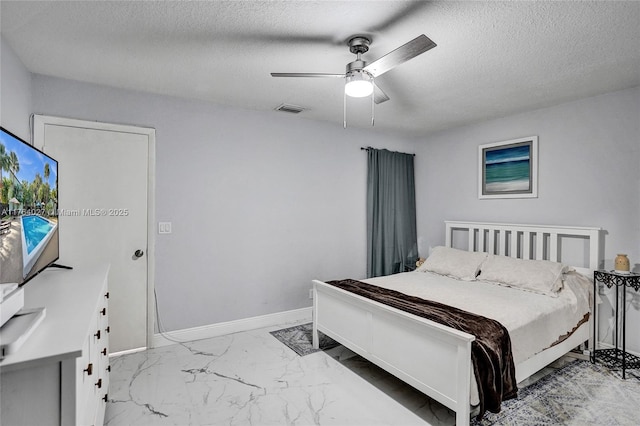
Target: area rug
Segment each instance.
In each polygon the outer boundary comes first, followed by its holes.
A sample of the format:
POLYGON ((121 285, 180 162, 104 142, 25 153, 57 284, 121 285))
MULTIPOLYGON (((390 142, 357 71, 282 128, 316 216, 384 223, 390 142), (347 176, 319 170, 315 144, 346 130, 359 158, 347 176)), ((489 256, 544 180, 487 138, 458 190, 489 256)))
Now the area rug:
POLYGON ((312 323, 308 323, 270 332, 274 337, 290 348, 299 355, 303 356, 323 350, 333 348, 339 344, 335 341, 322 333, 319 333, 320 342, 320 349, 314 349, 312 345, 312 323))
POLYGON ((471 425, 626 425, 640 425, 640 380, 628 375, 626 380, 622 380, 618 375, 609 371, 606 367, 586 361, 578 360, 567 365, 519 391, 518 398, 504 402, 500 413, 487 413, 481 421, 472 420, 471 425))

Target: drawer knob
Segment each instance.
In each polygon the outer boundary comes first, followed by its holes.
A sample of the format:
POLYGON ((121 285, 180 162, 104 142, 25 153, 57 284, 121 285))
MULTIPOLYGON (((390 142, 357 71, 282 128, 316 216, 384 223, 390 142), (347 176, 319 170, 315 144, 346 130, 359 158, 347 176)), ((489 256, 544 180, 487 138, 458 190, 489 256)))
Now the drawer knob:
POLYGON ((110 326, 107 326, 105 329, 106 332, 109 333, 110 333, 110 326))
POLYGON ((108 394, 105 394, 102 399, 105 403, 106 402, 108 401, 108 394))
POLYGON ((101 352, 102 354, 106 356, 107 354, 107 350, 108 349, 104 348, 103 349, 101 352))
POLYGON ((104 296, 105 298, 109 299, 110 294, 108 293, 110 292, 106 292, 104 296))
POLYGON ((99 388, 103 387, 102 386, 102 380, 101 378, 95 383, 95 387, 96 386, 99 388))
POLYGON ((107 366, 106 370, 108 371, 106 372, 111 372, 111 366, 109 366, 111 365, 107 366))
POLYGON ((104 317, 106 314, 106 307, 101 310, 100 311, 100 312, 104 317))
POLYGON ((88 376, 92 375, 93 368, 93 364, 91 363, 89 363, 86 369, 82 370, 87 373, 88 376))
POLYGON ((102 338, 101 337, 101 332, 100 330, 96 330, 98 331, 93 335, 98 339, 102 338))

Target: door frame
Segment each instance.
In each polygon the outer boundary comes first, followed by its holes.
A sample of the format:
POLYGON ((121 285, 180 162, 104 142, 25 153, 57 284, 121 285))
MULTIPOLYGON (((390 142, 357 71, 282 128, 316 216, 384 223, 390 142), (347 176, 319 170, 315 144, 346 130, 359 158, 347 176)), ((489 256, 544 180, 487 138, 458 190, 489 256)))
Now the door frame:
POLYGON ((101 122, 34 114, 31 138, 32 144, 46 153, 46 143, 44 139, 45 131, 45 126, 50 125, 105 131, 136 134, 147 136, 148 140, 148 151, 147 164, 148 168, 147 185, 147 296, 146 345, 147 349, 153 347, 153 339, 155 327, 155 272, 155 161, 155 128, 101 122), (36 141, 35 135, 41 135, 42 140, 36 141))

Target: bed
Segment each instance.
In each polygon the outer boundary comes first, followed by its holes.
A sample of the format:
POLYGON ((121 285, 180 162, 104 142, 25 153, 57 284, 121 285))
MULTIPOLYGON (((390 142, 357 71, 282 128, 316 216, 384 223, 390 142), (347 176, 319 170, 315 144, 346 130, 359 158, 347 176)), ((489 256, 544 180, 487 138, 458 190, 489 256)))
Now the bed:
MULTIPOLYGON (((313 280, 313 345, 318 348, 318 331, 323 333, 456 412, 456 425, 468 424, 478 389, 475 382, 471 351, 474 335, 407 312, 322 281, 313 280)), ((589 313, 589 295, 581 297, 579 292, 566 290, 576 284, 552 291, 549 295, 541 294, 534 289, 514 289, 512 285, 482 279, 483 270, 476 276, 451 278, 429 270, 420 270, 415 271, 362 281, 367 284, 427 299, 444 294, 464 294, 466 299, 488 298, 483 305, 491 305, 491 297, 508 298, 509 303, 493 303, 494 307, 515 305, 517 299, 522 299, 523 307, 532 302, 537 310, 544 311, 547 323, 540 324, 524 319, 524 315, 492 312, 485 310, 481 314, 504 323, 512 336, 515 379, 518 383, 576 347, 592 347, 592 317, 589 313), (549 340, 536 343, 526 338, 531 327, 542 329, 561 321, 546 314, 547 309, 569 321, 550 332, 558 338, 550 345, 549 340), (578 309, 574 299, 586 299, 586 313, 566 311, 578 309), (558 308, 567 297, 573 301, 570 308, 558 308), (480 296, 470 293, 483 287, 491 290, 480 296), (566 333, 557 332, 564 326, 566 333)), ((562 265, 563 278, 569 275, 592 276, 591 271, 598 268, 600 260, 600 227, 569 227, 446 221, 445 226, 445 243, 438 253, 454 253, 462 247, 471 256, 483 256, 499 265, 503 262, 527 266, 537 263, 553 264, 557 262, 562 265)), ((482 260, 489 279, 493 270, 488 261, 482 260)))

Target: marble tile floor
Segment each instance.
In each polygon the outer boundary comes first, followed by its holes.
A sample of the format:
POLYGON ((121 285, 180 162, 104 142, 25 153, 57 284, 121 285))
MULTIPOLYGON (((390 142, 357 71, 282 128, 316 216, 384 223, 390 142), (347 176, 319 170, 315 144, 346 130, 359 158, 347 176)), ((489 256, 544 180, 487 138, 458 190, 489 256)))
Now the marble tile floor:
MULTIPOLYGON (((454 425, 456 420, 453 412, 341 346, 330 350, 300 357, 268 333, 294 324, 258 329, 209 339, 177 344, 111 358, 109 400, 106 408, 105 425, 400 425, 454 425)), ((534 381, 553 370, 547 368, 528 381, 534 381)))

